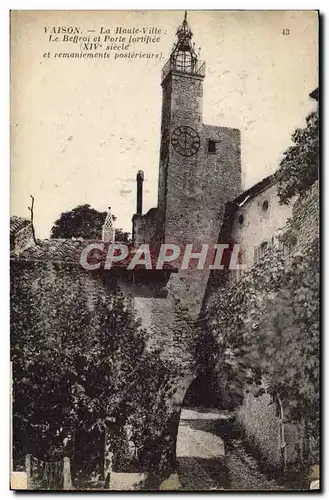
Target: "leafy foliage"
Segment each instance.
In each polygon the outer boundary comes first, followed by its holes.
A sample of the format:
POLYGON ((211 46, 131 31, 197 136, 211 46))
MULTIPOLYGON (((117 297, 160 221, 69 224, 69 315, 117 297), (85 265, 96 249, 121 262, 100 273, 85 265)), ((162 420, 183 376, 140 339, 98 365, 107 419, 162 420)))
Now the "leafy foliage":
MULTIPOLYGON (((87 456, 93 468, 105 458, 105 468, 117 470, 134 470, 140 466, 147 470, 160 470, 173 455, 172 445, 175 432, 171 429, 172 414, 176 412, 179 420, 179 408, 168 408, 168 402, 177 389, 178 383, 193 366, 195 341, 193 325, 185 308, 177 303, 175 309, 171 355, 164 361, 158 351, 147 349, 148 336, 136 316, 131 299, 119 291, 105 292, 98 280, 82 272, 73 274, 62 265, 55 268, 51 265, 44 267, 30 263, 19 263, 12 267, 12 325, 11 338, 13 369, 13 385, 14 459, 17 464, 27 452, 42 460, 59 460, 65 453, 74 456, 75 477, 89 475, 87 456)), ((95 467, 102 475, 102 465, 95 467)))
POLYGON ((219 356, 217 363, 226 365, 231 391, 239 395, 246 390, 268 392, 273 398, 283 404, 286 420, 307 423, 313 437, 318 440, 319 396, 319 293, 318 244, 316 240, 306 255, 294 254, 287 261, 279 250, 271 249, 265 255, 263 260, 241 279, 237 286, 231 288, 228 294, 220 295, 208 320, 208 327, 217 341, 219 356))
MULTIPOLYGON (((73 237, 87 239, 101 239, 102 227, 108 212, 100 212, 91 207, 87 204, 84 205, 80 205, 70 211, 62 213, 59 219, 56 220, 51 230, 51 238, 66 238, 68 239, 73 237)), ((122 229, 116 229, 116 241, 129 243, 129 232, 123 232, 122 229)))
POLYGON ((131 384, 135 383, 136 376, 144 350, 146 337, 132 308, 131 301, 118 291, 108 298, 90 289, 87 297, 73 287, 69 290, 67 281, 57 276, 55 288, 52 280, 45 281, 44 276, 30 282, 25 274, 25 280, 13 279, 12 322, 12 344, 14 410, 15 444, 22 454, 29 452, 48 459, 62 456, 67 441, 72 438, 76 427, 86 432, 96 428, 101 429, 109 423, 118 420, 125 410, 122 401, 131 384), (49 307, 49 296, 56 304, 56 309, 49 307), (41 284, 43 293, 37 293, 41 284))
POLYGON ((295 196, 299 196, 305 193, 314 182, 318 179, 319 173, 319 120, 318 109, 308 116, 306 120, 307 126, 303 129, 297 129, 294 133, 292 137, 294 144, 285 153, 284 157, 276 174, 278 182, 278 196, 282 204, 289 204, 290 200, 295 196))

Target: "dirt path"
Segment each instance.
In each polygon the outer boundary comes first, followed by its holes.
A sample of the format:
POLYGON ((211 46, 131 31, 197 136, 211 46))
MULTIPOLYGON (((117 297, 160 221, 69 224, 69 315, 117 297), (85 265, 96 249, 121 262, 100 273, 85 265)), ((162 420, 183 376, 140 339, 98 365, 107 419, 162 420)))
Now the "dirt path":
POLYGON ((188 409, 182 409, 181 417, 177 439, 177 446, 176 450, 178 465, 178 476, 184 490, 189 490, 208 491, 214 489, 222 489, 225 481, 224 450, 224 442, 215 432, 216 422, 222 418, 221 413, 215 410, 204 411, 188 409))
POLYGON ((233 439, 225 443, 219 435, 220 426, 227 421, 228 415, 216 409, 190 409, 185 408, 182 411, 177 440, 177 448, 178 476, 183 490, 205 491, 214 490, 247 490, 267 491, 284 489, 274 480, 268 479, 265 474, 260 472, 256 460, 246 452, 241 441, 233 439))

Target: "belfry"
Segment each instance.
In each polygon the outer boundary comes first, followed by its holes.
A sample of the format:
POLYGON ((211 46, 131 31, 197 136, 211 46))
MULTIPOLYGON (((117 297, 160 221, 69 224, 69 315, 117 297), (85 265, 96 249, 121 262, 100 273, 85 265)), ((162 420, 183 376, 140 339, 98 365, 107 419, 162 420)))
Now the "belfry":
POLYGON ((175 45, 170 57, 171 67, 181 71, 194 73, 196 70, 197 56, 192 45, 191 41, 193 34, 187 22, 187 12, 186 10, 183 22, 178 28, 176 33, 177 37, 177 42, 175 45))
POLYGON ((221 226, 225 203, 229 200, 234 199, 241 191, 240 136, 240 130, 230 128, 203 124, 203 87, 206 74, 206 63, 200 59, 195 50, 192 31, 185 12, 183 21, 176 30, 176 40, 168 60, 164 66, 161 75, 162 97, 162 112, 160 132, 158 193, 158 206, 144 215, 138 213, 133 216, 133 239, 135 244, 150 243, 156 246, 164 242, 187 244, 215 243, 221 226))

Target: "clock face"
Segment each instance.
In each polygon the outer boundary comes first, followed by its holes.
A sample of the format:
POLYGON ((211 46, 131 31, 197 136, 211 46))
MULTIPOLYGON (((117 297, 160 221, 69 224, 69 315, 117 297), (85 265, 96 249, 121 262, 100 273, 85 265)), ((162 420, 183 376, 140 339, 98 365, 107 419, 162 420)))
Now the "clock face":
POLYGON ((179 126, 172 132, 171 142, 174 149, 177 153, 183 156, 193 156, 199 151, 200 147, 200 138, 197 132, 192 128, 188 126, 179 126))

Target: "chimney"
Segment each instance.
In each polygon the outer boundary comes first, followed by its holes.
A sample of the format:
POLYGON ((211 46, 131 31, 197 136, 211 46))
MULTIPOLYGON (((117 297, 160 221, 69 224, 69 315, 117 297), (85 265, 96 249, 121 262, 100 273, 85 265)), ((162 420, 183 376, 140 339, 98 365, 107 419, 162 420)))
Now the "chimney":
POLYGON ((142 215, 143 205, 143 190, 144 172, 141 170, 139 170, 136 177, 137 185, 137 208, 136 212, 138 215, 142 215))
POLYGON ((108 207, 108 212, 103 225, 102 230, 102 238, 103 242, 107 243, 112 242, 110 243, 114 243, 115 239, 115 225, 114 223, 116 219, 111 213, 111 207, 108 207))

